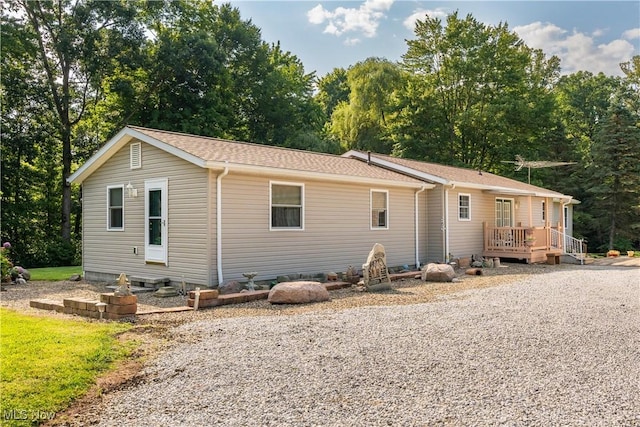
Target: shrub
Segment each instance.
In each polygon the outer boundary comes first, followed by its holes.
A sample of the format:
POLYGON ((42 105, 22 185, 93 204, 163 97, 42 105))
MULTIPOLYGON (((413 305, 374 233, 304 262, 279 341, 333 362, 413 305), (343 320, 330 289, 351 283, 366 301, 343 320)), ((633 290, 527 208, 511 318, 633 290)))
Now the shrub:
POLYGON ((1 275, 0 280, 5 281, 9 277, 10 271, 13 265, 9 258, 8 254, 8 250, 4 247, 0 251, 1 275))

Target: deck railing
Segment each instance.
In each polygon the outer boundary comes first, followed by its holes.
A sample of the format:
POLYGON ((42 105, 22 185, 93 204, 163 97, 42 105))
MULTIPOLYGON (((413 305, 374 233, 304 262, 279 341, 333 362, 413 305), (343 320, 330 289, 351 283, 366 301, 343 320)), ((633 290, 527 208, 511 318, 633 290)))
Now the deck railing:
POLYGON ((549 228, 541 227, 490 227, 485 225, 484 241, 485 251, 498 251, 522 253, 526 253, 535 250, 543 250, 549 247, 549 228))
POLYGON ((587 252, 586 245, 582 239, 577 239, 562 232, 551 228, 551 235, 550 233, 552 247, 562 249, 563 253, 570 255, 579 260, 583 265, 585 256, 587 252))

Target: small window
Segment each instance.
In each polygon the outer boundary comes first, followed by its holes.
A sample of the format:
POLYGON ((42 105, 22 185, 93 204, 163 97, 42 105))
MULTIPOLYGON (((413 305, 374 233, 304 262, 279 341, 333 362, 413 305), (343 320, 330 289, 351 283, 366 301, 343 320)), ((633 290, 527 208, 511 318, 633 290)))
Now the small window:
POLYGON ((542 221, 545 221, 546 219, 546 206, 545 201, 542 201, 542 221))
POLYGON ((471 219, 470 212, 470 194, 459 194, 458 197, 459 198, 458 202, 459 220, 464 221, 468 221, 471 219))
POLYGON ((303 213, 304 187, 300 184, 271 183, 271 229, 294 230, 300 230, 304 228, 303 219, 303 213))
POLYGON ((141 168, 141 143, 137 142, 138 143, 132 143, 130 146, 130 169, 136 169, 141 168))
POLYGON ((119 186, 111 186, 107 188, 107 229, 111 231, 124 231, 124 185, 119 186))
POLYGON ((370 196, 371 210, 371 229, 388 229, 388 192, 383 190, 371 190, 370 196))

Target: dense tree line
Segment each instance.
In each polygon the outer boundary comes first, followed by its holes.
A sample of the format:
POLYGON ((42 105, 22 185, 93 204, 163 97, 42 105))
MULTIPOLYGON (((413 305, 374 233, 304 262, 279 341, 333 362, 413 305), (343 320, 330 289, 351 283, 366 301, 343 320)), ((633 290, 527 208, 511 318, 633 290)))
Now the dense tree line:
POLYGON ((639 247, 640 220, 640 62, 638 56, 621 65, 626 77, 622 78, 580 72, 561 77, 560 60, 526 46, 506 25, 488 26, 469 16, 450 15, 445 22, 427 17, 416 24, 415 37, 407 42, 407 51, 398 63, 375 57, 319 77, 305 70, 299 58, 279 45, 263 42, 259 28, 229 5, 181 1, 152 2, 68 0, 38 2, 17 0, 2 5, 2 239, 13 242, 12 255, 21 263, 29 266, 67 264, 77 259, 81 231, 80 190, 66 185, 66 177, 125 124, 129 124, 309 150, 337 153, 353 148, 498 172, 526 181, 504 162, 518 154, 530 160, 561 160, 577 162, 575 166, 535 171, 531 182, 571 194, 582 201, 576 214, 575 234, 587 238, 591 249, 639 247))

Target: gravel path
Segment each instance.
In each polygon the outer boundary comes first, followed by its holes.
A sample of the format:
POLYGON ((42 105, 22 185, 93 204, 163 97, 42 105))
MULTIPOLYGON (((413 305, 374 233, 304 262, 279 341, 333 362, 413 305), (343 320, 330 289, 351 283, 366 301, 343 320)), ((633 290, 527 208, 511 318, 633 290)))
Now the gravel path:
POLYGON ((210 319, 182 325, 175 330, 182 342, 148 364, 143 381, 105 397, 102 406, 102 426, 216 426, 421 426, 425 425, 456 426, 640 426, 640 270, 633 268, 589 267, 530 276, 507 285, 466 291, 431 303, 378 307, 368 307, 294 315, 210 319))

